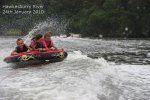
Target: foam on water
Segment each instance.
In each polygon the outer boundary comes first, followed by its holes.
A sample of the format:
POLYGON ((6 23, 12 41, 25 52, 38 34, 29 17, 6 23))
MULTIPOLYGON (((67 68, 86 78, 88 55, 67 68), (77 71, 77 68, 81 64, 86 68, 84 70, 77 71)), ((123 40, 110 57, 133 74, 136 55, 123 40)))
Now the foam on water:
MULTIPOLYGON (((135 100, 133 99, 139 100, 150 99, 150 79, 150 75, 149 73, 150 69, 149 65, 145 66, 146 65, 117 65, 114 63, 109 63, 103 58, 94 59, 90 58, 85 54, 79 50, 77 51, 72 51, 68 52, 68 57, 64 61, 55 63, 51 63, 46 65, 30 66, 25 67, 27 68, 21 68, 15 69, 8 64, 6 64, 2 61, 4 57, 10 49, 10 43, 8 46, 4 45, 0 45, 1 47, 5 47, 5 49, 0 49, 2 53, 0 56, 0 71, 0 99, 5 100, 135 100)), ((60 41, 68 42, 70 40, 61 39, 60 41)), ((79 39, 83 44, 77 44, 77 47, 84 44, 81 39, 79 39)), ((8 41, 12 41, 12 39, 8 39, 8 41)), ((0 43, 4 43, 1 40, 0 43)))
POLYGON ((103 59, 94 60, 84 55, 79 51, 76 51, 69 54, 68 58, 63 62, 47 65, 42 67, 42 69, 38 70, 38 68, 34 68, 18 69, 18 72, 11 76, 1 82, 1 86, 3 87, 0 92, 2 93, 1 95, 5 97, 6 96, 10 93, 13 96, 9 98, 20 99, 25 99, 27 100, 33 98, 31 99, 40 100, 72 100, 98 100, 98 96, 101 92, 100 89, 101 91, 100 83, 105 79, 106 75, 106 71, 101 68, 106 67, 104 68, 109 67, 105 60, 103 59), (10 91, 8 91, 12 89, 15 90, 14 92, 10 91), (5 94, 1 92, 5 90, 5 94))
POLYGON ((147 57, 149 57, 150 59, 150 53, 147 53, 147 57))

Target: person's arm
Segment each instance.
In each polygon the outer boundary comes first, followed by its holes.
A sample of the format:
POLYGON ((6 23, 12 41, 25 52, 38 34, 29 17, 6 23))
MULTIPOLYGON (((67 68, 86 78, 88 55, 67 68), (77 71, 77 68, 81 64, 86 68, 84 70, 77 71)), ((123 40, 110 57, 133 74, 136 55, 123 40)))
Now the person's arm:
POLYGON ((54 46, 49 49, 58 49, 58 48, 54 46))
POLYGON ((32 39, 31 42, 30 47, 33 48, 35 47, 35 43, 32 39))
POLYGON ((31 40, 31 42, 30 46, 31 50, 37 50, 39 49, 35 49, 35 44, 34 40, 31 40))
POLYGON ((52 40, 51 41, 51 48, 49 49, 57 49, 57 48, 54 44, 52 40))
POLYGON ((25 44, 25 45, 28 49, 28 50, 32 51, 33 49, 25 44))
POLYGON ((11 54, 11 55, 15 55, 19 53, 16 52, 16 49, 12 51, 11 54))
POLYGON ((44 47, 43 49, 46 50, 48 50, 48 48, 45 41, 43 39, 42 43, 44 47))

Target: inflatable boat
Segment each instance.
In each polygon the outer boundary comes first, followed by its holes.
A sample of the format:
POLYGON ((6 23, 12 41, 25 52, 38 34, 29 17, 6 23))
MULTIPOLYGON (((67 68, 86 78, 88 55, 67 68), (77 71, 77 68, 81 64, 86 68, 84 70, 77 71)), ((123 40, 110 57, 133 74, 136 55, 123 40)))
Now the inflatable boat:
POLYGON ((66 52, 62 49, 58 49, 56 50, 50 50, 42 52, 41 51, 37 51, 23 52, 16 55, 12 55, 5 58, 4 57, 4 62, 9 63, 14 63, 18 64, 16 63, 30 62, 30 61, 33 62, 31 61, 40 62, 38 61, 43 62, 47 62, 45 61, 52 62, 58 62, 64 60, 67 56, 67 52, 66 52))

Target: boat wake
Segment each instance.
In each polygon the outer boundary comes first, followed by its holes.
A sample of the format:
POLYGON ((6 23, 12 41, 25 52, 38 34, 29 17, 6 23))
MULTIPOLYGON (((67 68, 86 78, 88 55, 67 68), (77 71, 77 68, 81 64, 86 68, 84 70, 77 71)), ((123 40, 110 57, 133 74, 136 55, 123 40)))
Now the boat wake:
MULTIPOLYGON (((26 67, 14 69, 12 66, 3 62, 4 57, 6 56, 11 48, 10 46, 14 43, 8 43, 15 40, 8 39, 6 45, 0 45, 4 49, 0 49, 1 54, 0 57, 0 72, 0 99, 5 100, 63 100, 135 100, 150 100, 150 86, 149 88, 150 80, 150 76, 149 72, 150 70, 149 65, 140 65, 120 64, 116 64, 111 62, 107 62, 103 57, 95 59, 90 58, 85 52, 83 53, 84 49, 86 51, 89 46, 89 42, 85 41, 85 44, 82 40, 78 41, 79 43, 72 48, 72 45, 69 40, 60 39, 60 45, 65 44, 65 49, 68 48, 68 56, 64 61, 55 63, 51 63, 42 65, 38 65, 35 67, 26 67), (74 48, 79 49, 74 52, 74 48), (84 44, 84 48, 82 48, 84 44)), ((89 52, 96 50, 90 47, 91 51, 89 52)), ((77 42, 77 40, 70 39, 74 42, 77 42)), ((7 41, 0 41, 2 44, 7 41)), ((105 45, 105 47, 111 47, 105 45)), ((109 49, 104 49, 107 50, 109 49)))

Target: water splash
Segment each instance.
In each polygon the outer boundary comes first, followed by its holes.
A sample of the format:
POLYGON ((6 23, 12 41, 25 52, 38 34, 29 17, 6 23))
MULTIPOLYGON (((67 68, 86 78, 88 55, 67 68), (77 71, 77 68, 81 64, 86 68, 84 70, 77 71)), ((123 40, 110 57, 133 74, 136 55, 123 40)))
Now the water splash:
POLYGON ((23 39, 25 40, 25 43, 29 44, 30 41, 32 37, 36 35, 37 34, 44 34, 44 33, 49 31, 53 32, 53 35, 65 34, 66 32, 66 28, 69 22, 69 20, 60 18, 58 17, 50 17, 52 18, 48 18, 46 21, 42 22, 41 22, 34 27, 23 39))
POLYGON ((48 24, 45 20, 45 22, 40 23, 35 26, 23 39, 25 40, 25 43, 29 44, 30 41, 33 36, 38 33, 39 30, 42 30, 49 25, 48 24))

